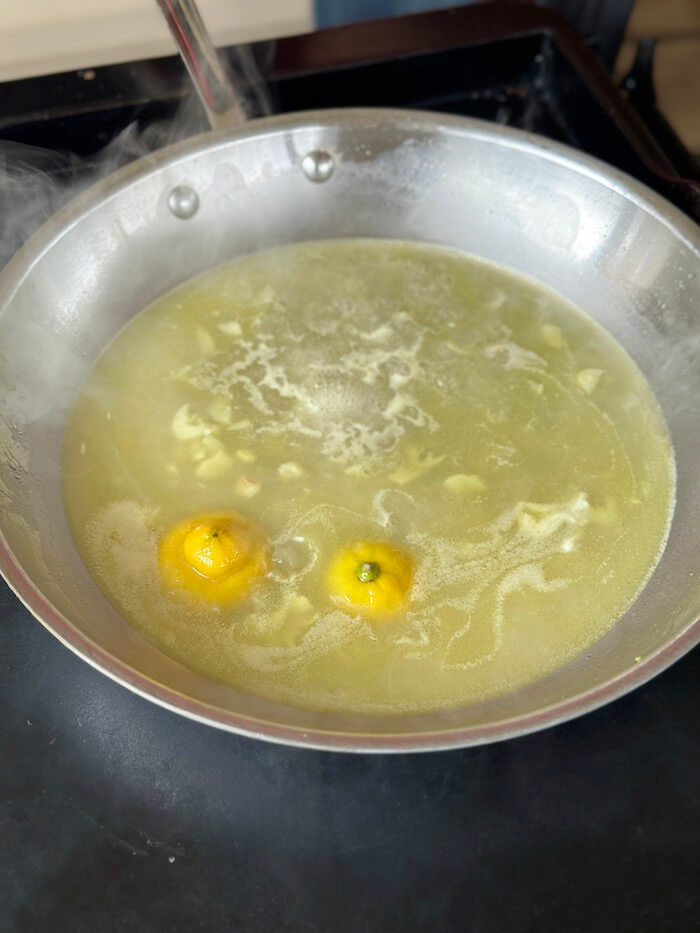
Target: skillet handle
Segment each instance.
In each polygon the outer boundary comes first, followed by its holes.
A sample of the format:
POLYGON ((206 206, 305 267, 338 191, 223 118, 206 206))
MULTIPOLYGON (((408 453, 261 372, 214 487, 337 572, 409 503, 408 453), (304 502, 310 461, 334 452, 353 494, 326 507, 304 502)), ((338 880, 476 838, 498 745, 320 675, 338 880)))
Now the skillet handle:
POLYGON ((237 95, 207 32, 198 9, 194 0, 156 0, 163 14, 183 60, 194 83, 205 110, 212 129, 217 129, 236 126, 246 121, 247 114, 241 98, 237 95))

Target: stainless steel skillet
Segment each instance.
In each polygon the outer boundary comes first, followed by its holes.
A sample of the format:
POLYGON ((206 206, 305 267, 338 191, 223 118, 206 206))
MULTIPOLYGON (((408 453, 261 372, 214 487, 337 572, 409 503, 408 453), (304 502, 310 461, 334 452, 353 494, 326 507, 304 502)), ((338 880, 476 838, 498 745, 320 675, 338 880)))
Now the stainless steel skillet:
POLYGON ((446 748, 502 739, 570 718, 622 694, 666 667, 700 640, 700 471, 700 232, 684 215, 637 182, 578 152, 498 126, 435 114, 347 109, 252 121, 241 130, 210 133, 147 157, 109 177, 68 205, 38 231, 0 276, 0 567, 18 596, 58 638, 105 673, 156 702, 210 724, 277 741, 335 749, 390 751, 446 748), (177 283, 213 265, 250 251, 286 242, 337 236, 395 237, 448 244, 510 266, 563 293, 599 321, 629 350, 655 390, 671 432, 678 466, 678 503, 667 548, 647 588, 610 634, 572 664, 526 688, 486 703, 422 715, 380 717, 315 713, 265 701, 204 678, 164 656, 121 619, 94 584, 78 554, 66 524, 60 485, 60 453, 64 426, 76 393, 101 349, 132 315, 177 283))

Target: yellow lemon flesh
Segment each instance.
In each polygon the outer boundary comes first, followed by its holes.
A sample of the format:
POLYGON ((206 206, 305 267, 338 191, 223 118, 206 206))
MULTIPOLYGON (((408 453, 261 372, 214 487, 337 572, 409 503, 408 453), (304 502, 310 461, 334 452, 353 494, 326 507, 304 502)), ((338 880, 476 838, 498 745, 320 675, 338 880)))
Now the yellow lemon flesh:
POLYGON ((267 548, 260 532, 243 517, 232 514, 215 514, 188 519, 174 527, 160 542, 158 554, 161 577, 166 588, 176 592, 185 592, 211 604, 227 604, 243 597, 257 580, 265 574, 268 564, 267 548))
POLYGON ((352 607, 369 614, 384 614, 400 608, 410 587, 412 571, 410 557, 392 546, 379 542, 358 542, 338 553, 328 569, 327 586, 332 599, 339 605, 352 607))

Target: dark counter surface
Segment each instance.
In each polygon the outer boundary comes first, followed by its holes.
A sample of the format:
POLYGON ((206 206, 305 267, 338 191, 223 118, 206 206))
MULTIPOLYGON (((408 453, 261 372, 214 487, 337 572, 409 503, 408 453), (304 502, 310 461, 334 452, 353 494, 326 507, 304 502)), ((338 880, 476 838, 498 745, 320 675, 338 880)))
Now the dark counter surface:
POLYGON ((560 933, 654 933, 700 930, 700 653, 697 649, 648 685, 597 712, 545 732, 491 746, 425 755, 353 756, 277 747, 223 733, 168 713, 115 684, 71 654, 40 626, 1 584, 0 599, 3 668, 0 699, 0 929, 11 931, 309 931, 556 931, 560 933))

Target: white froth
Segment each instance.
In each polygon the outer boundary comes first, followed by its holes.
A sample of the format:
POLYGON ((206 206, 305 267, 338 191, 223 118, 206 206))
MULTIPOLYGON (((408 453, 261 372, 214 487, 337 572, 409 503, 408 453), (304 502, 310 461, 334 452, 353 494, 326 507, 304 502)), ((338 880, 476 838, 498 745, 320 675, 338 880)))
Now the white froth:
POLYGON ((673 469, 658 412, 632 362, 597 328, 555 296, 528 298, 535 285, 447 250, 372 242, 298 245, 240 261, 165 300, 129 327, 109 351, 118 381, 85 396, 104 400, 115 418, 91 421, 87 405, 72 429, 75 452, 67 485, 69 510, 88 564, 106 593, 137 626, 175 658, 237 687, 316 707, 391 712, 432 708, 490 697, 552 670, 599 636, 623 610, 649 575, 662 547, 672 499, 673 469), (173 601, 159 591, 157 536, 181 518, 213 510, 238 510, 260 524, 270 543, 271 571, 244 603, 224 611, 173 601), (387 540, 408 551, 416 566, 405 611, 375 624, 331 605, 324 577, 332 553, 355 540, 387 540), (633 522, 635 551, 618 546, 624 522, 633 522), (614 566, 632 582, 616 592, 614 566))

